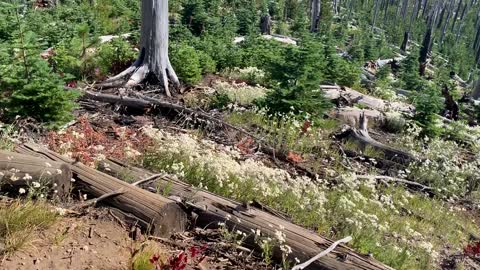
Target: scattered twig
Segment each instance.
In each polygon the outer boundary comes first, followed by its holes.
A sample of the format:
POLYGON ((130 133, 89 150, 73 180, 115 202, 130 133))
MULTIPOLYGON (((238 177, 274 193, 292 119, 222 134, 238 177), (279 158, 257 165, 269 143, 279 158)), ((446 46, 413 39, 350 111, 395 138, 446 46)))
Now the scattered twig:
POLYGON ((124 194, 123 189, 119 189, 119 190, 108 193, 105 194, 97 198, 96 198, 89 200, 78 206, 72 207, 75 209, 82 209, 94 206, 96 206, 96 204, 106 199, 123 194, 124 194))
POLYGON ((317 260, 322 257, 328 254, 336 248, 336 246, 342 243, 346 243, 352 240, 352 237, 349 236, 345 238, 337 241, 335 242, 328 248, 309 260, 301 264, 297 265, 292 268, 292 270, 300 270, 304 269, 317 260))
POLYGON ((386 176, 363 175, 362 175, 360 175, 356 178, 363 179, 373 179, 379 181, 383 181, 401 183, 410 186, 416 187, 420 189, 422 191, 433 192, 434 190, 432 187, 426 186, 416 182, 403 179, 386 176))
MULTIPOLYGON (((123 220, 114 214, 111 210, 110 208, 108 211, 111 216, 119 223, 121 227, 125 230, 127 229, 127 226, 123 220)), ((89 232, 89 238, 90 236, 90 230, 89 232)))
POLYGON ((188 248, 186 247, 188 246, 182 243, 183 242, 174 241, 165 238, 152 236, 148 236, 149 241, 150 240, 153 240, 164 243, 169 245, 178 247, 182 249, 188 248))
POLYGON ((155 180, 155 179, 160 177, 164 175, 162 174, 156 174, 154 175, 153 175, 145 179, 137 181, 137 182, 132 183, 133 186, 138 186, 142 184, 150 181, 155 180))

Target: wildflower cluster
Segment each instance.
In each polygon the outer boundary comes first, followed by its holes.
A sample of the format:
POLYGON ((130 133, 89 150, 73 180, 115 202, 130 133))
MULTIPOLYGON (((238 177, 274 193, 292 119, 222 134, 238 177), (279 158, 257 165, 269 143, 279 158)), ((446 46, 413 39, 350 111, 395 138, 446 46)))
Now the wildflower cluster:
POLYGON ((215 90, 214 94, 226 96, 230 102, 239 105, 244 106, 251 105, 257 100, 264 97, 269 90, 265 88, 260 86, 250 86, 243 82, 238 83, 232 82, 232 83, 217 81, 219 82, 215 82, 213 87, 215 90))
MULTIPOLYGON (((329 185, 323 180, 292 175, 284 170, 270 167, 248 155, 244 157, 240 151, 231 147, 219 145, 207 140, 202 140, 190 134, 172 134, 149 127, 142 131, 156 142, 156 146, 145 155, 144 163, 147 167, 174 174, 193 185, 210 190, 219 194, 244 201, 257 200, 292 216, 296 222, 309 227, 313 227, 333 238, 340 238, 350 234, 353 238, 352 246, 363 252, 371 252, 378 259, 396 268, 407 269, 430 266, 436 262, 439 253, 447 242, 451 247, 461 248, 468 237, 467 233, 478 229, 467 217, 456 214, 441 202, 425 197, 421 194, 413 194, 400 187, 379 187, 374 180, 361 180, 354 174, 341 174, 336 180, 336 185, 329 185)), ((270 256, 272 244, 282 240, 282 234, 281 230, 274 236, 257 237, 265 257, 270 256)), ((289 253, 289 247, 283 247, 282 252, 289 253)), ((235 236, 235 240, 243 239, 240 234, 235 236)))
POLYGON ((235 67, 235 68, 226 70, 223 75, 226 76, 231 79, 238 81, 248 82, 250 84, 261 84, 265 79, 265 73, 263 70, 259 69, 256 67, 250 67, 242 68, 235 67))
POLYGON ((400 176, 408 178, 436 189, 437 193, 441 194, 445 198, 450 198, 454 199, 462 197, 471 192, 480 190, 480 185, 476 179, 480 179, 480 155, 468 155, 455 141, 447 141, 440 139, 432 139, 426 138, 423 140, 428 142, 429 145, 410 142, 407 146, 413 154, 417 156, 421 161, 411 164, 408 169, 399 172, 400 176))
POLYGON ((145 133, 156 141, 157 145, 152 152, 147 154, 144 161, 146 165, 178 175, 196 186, 207 187, 213 191, 228 196, 245 201, 250 201, 254 199, 269 202, 284 210, 289 210, 283 205, 287 198, 292 205, 291 209, 297 209, 298 214, 315 212, 321 215, 325 198, 319 186, 312 183, 311 179, 307 177, 292 176, 285 170, 268 167, 261 162, 252 158, 240 161, 241 153, 231 147, 217 145, 207 140, 199 140, 190 134, 172 134, 151 128, 142 129, 145 133))

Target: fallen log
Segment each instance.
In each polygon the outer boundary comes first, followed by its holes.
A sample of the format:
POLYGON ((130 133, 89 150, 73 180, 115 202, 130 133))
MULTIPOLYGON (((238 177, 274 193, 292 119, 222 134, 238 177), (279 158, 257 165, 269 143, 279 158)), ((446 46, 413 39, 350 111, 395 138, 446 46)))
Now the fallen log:
POLYGON ((15 188, 17 192, 19 188, 34 187, 34 181, 43 191, 50 193, 44 196, 56 194, 61 200, 70 195, 72 172, 67 164, 60 162, 47 162, 43 159, 6 151, 0 151, 0 181, 2 188, 10 189, 15 188))
POLYGON ((177 203, 171 200, 136 187, 125 182, 75 161, 35 144, 25 144, 17 147, 15 151, 25 154, 35 155, 55 161, 67 163, 73 172, 73 177, 76 179, 75 184, 77 188, 95 197, 101 197, 107 194, 118 192, 118 195, 102 201, 116 208, 122 212, 124 217, 130 217, 131 220, 138 223, 142 228, 157 236, 167 236, 174 232, 181 232, 185 230, 187 221, 186 214, 177 203))
POLYGON ((412 154, 406 152, 389 146, 379 142, 374 139, 369 135, 368 128, 368 119, 363 112, 359 119, 359 128, 351 127, 348 128, 340 134, 334 136, 338 139, 350 139, 355 141, 360 144, 361 147, 364 151, 368 145, 369 146, 376 150, 380 151, 384 153, 386 159, 399 163, 404 164, 408 164, 413 161, 418 161, 412 154))
POLYGON ((385 115, 376 110, 366 110, 354 107, 337 107, 330 111, 328 114, 330 117, 338 119, 347 124, 351 126, 356 126, 359 122, 360 116, 363 112, 366 117, 373 121, 373 122, 378 124, 382 124, 385 119, 385 115))
POLYGON ((400 102, 390 102, 368 95, 359 92, 349 88, 344 88, 337 86, 331 86, 321 85, 320 88, 325 93, 325 97, 329 99, 334 100, 342 98, 348 101, 352 104, 359 104, 373 110, 376 110, 381 112, 385 112, 390 110, 402 112, 410 114, 414 111, 414 107, 408 104, 400 102))
MULTIPOLYGON (((285 244, 291 247, 292 252, 288 258, 293 261, 295 257, 301 261, 305 261, 328 249, 335 242, 311 231, 291 223, 279 216, 248 205, 239 203, 190 186, 180 181, 172 179, 167 176, 159 177, 151 177, 156 175, 144 169, 127 165, 117 160, 108 160, 99 168, 109 174, 120 177, 124 175, 137 180, 151 178, 150 182, 146 182, 140 185, 157 193, 157 187, 168 187, 168 192, 170 196, 181 198, 184 202, 196 215, 195 225, 202 228, 218 228, 220 224, 224 224, 231 232, 239 231, 248 235, 243 243, 246 247, 254 250, 261 251, 255 241, 255 236, 252 232, 258 229, 262 232, 262 236, 268 236, 274 238, 278 232, 283 232, 286 240, 285 244)), ((392 269, 366 255, 362 255, 343 245, 339 245, 334 251, 315 261, 304 269, 392 269)), ((278 244, 275 244, 274 253, 274 259, 281 262, 281 252, 278 244)))

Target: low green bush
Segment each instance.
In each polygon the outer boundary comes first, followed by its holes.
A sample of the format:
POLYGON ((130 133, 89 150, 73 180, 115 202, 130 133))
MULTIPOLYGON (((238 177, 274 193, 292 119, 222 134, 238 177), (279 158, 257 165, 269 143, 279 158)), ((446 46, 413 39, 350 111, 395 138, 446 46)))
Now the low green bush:
POLYGON ((202 66, 200 62, 200 58, 198 52, 192 47, 184 44, 180 44, 173 47, 170 51, 170 59, 175 70, 181 81, 189 85, 192 85, 198 82, 202 79, 202 66))
POLYGON ((439 114, 443 107, 443 102, 439 90, 432 85, 423 82, 420 91, 412 93, 410 97, 416 109, 415 114, 413 118, 422 129, 421 135, 431 137, 436 137, 440 136, 442 132, 442 128, 439 124, 439 114))

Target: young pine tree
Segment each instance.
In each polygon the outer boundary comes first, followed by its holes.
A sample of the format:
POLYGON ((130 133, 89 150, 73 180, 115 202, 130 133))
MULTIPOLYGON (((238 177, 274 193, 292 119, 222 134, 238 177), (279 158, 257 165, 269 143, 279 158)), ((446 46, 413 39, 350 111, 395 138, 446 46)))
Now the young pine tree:
POLYGON ((46 60, 41 59, 37 37, 31 32, 23 32, 21 26, 17 33, 18 37, 13 43, 7 44, 8 49, 4 50, 4 54, 5 58, 0 59, 0 107, 4 109, 3 113, 5 117, 26 116, 32 117, 39 121, 46 123, 51 127, 63 124, 69 121, 73 118, 72 111, 75 107, 75 101, 78 96, 77 92, 64 89, 65 81, 66 77, 62 77, 58 74, 54 73, 46 60))
POLYGON ((298 47, 289 47, 284 51, 284 55, 268 66, 268 72, 272 81, 274 91, 270 92, 264 100, 260 102, 260 105, 267 108, 271 114, 292 112, 296 113, 303 112, 309 113, 315 117, 322 117, 324 112, 331 107, 331 103, 324 97, 323 93, 319 88, 322 78, 321 70, 324 69, 325 60, 321 52, 321 45, 317 42, 307 40, 298 47))

